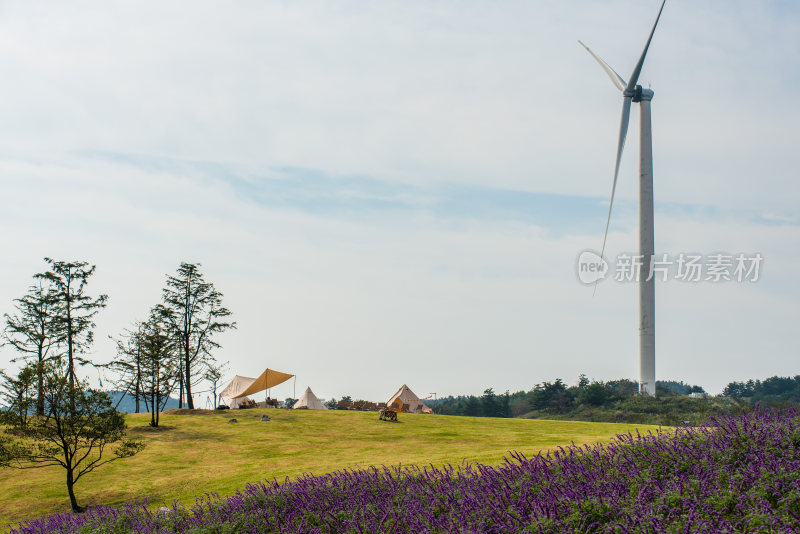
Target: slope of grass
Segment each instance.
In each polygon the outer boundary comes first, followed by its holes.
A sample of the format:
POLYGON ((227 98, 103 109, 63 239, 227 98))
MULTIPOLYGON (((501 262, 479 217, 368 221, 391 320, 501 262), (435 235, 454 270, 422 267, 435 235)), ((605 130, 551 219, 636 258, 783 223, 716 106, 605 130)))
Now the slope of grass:
MULTIPOLYGON (((75 486, 81 505, 114 505, 146 499, 152 504, 169 503, 175 500, 191 504, 196 496, 214 492, 224 495, 243 488, 247 483, 265 480, 292 478, 304 473, 322 474, 340 469, 382 465, 458 464, 463 461, 496 464, 511 450, 530 455, 542 450, 563 445, 607 441, 615 435, 635 429, 635 425, 562 421, 500 419, 401 414, 399 423, 380 422, 374 412, 253 410, 210 412, 200 415, 162 415, 162 428, 150 429, 146 414, 128 415, 129 432, 147 442, 146 449, 134 458, 118 461, 89 474, 75 486), (273 419, 269 422, 260 422, 260 416, 266 413, 273 419), (227 423, 232 416, 239 420, 237 424, 227 423)), ((39 515, 69 510, 62 468, 26 470, 0 469, 0 526, 39 515)), ((656 428, 639 425, 640 431, 656 428)))

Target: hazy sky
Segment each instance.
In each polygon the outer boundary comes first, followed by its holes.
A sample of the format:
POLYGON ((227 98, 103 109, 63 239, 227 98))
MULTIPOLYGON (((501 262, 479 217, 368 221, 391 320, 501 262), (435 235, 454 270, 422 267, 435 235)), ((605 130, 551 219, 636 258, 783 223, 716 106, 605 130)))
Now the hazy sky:
MULTIPOLYGON (((240 327, 220 337, 219 360, 230 360, 232 372, 256 377, 266 366, 297 374, 297 393, 310 385, 320 397, 388 398, 404 381, 420 396, 526 389, 557 376, 572 384, 581 372, 596 380, 638 377, 637 293, 635 284, 604 281, 595 294, 576 279, 577 254, 601 247, 621 105, 620 95, 576 39, 582 39, 626 78, 638 57, 658 8, 658 0, 504 2, 101 2, 0 2, 0 240, 0 311, 9 313, 47 257, 88 260, 98 266, 90 290, 110 294, 109 307, 99 316, 93 357, 100 362, 114 358, 113 337, 158 303, 165 278, 182 261, 201 262, 207 278, 222 292, 240 327)), ((670 254, 759 253, 764 257, 757 283, 669 282, 657 284, 656 377, 699 383, 715 394, 730 380, 798 374, 800 227, 797 132, 800 121, 800 6, 792 1, 671 0, 665 10, 639 83, 654 89, 653 113, 657 251, 670 254)), ((638 109, 634 108, 607 252, 608 257, 637 250, 638 109)), ((14 355, 0 349, 0 369, 14 355)), ((286 385, 275 396, 292 395, 286 385)))

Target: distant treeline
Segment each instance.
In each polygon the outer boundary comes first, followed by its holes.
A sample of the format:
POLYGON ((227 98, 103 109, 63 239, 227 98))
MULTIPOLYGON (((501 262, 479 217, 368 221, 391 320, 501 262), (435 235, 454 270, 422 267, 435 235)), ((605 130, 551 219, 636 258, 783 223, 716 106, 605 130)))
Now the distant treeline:
MULTIPOLYGON (((491 417, 519 417, 531 412, 566 413, 581 405, 603 406, 638 394, 638 383, 627 379, 614 380, 606 382, 590 381, 585 375, 581 375, 576 386, 568 386, 560 378, 551 383, 546 381, 536 385, 529 391, 506 392, 502 394, 496 394, 492 388, 486 389, 482 396, 466 395, 444 397, 436 401, 435 410, 438 414, 491 417)), ((658 381, 657 386, 657 396, 668 397, 693 393, 704 393, 703 388, 676 381, 658 381)))
MULTIPOLYGON (((625 379, 604 382, 591 380, 581 374, 576 385, 569 386, 560 379, 551 382, 545 381, 538 384, 528 391, 507 392, 498 394, 491 388, 485 390, 482 396, 469 395, 449 396, 438 399, 435 404, 435 410, 438 414, 490 417, 548 416, 590 414, 596 417, 604 409, 628 412, 632 404, 642 405, 625 401, 638 396, 638 382, 625 379)), ((731 382, 724 389, 721 397, 733 401, 735 406, 751 406, 758 403, 770 405, 792 402, 800 403, 800 375, 792 377, 773 376, 764 380, 749 380, 745 382, 731 382)), ((682 381, 657 381, 657 399, 664 399, 705 392, 701 386, 688 384, 682 381)), ((692 409, 692 404, 683 403, 676 399, 670 405, 682 413, 692 409)))
POLYGON ((774 376, 761 381, 752 379, 745 382, 730 382, 723 391, 723 396, 740 399, 745 399, 751 403, 771 404, 785 402, 800 402, 800 374, 793 377, 784 377, 774 376))

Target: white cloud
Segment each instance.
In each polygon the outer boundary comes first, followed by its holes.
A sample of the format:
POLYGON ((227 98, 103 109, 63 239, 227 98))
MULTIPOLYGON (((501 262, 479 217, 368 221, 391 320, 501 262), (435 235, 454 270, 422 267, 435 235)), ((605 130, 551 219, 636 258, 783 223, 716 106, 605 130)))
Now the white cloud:
MULTIPOLYGON (((405 191, 400 184, 428 185, 444 182, 481 191, 493 188, 606 197, 609 189, 620 97, 576 40, 581 37, 625 76, 638 55, 658 2, 412 3, 273 3, 111 4, 7 3, 0 7, 0 68, 8 81, 0 105, 0 179, 2 183, 0 226, 4 241, 0 303, 21 295, 44 255, 91 260, 99 266, 93 287, 112 296, 98 323, 97 357, 108 357, 113 346, 104 339, 143 315, 158 298, 163 279, 181 260, 202 262, 209 278, 224 292, 241 328, 224 336, 222 356, 243 373, 255 373, 261 363, 292 368, 322 396, 353 394, 378 399, 405 380, 421 392, 479 392, 485 387, 518 389, 560 376, 571 382, 581 371, 601 379, 636 375, 635 287, 605 284, 594 299, 575 279, 572 265, 579 251, 598 244, 599 236, 580 229, 539 228, 530 222, 439 213, 426 189, 405 191), (237 184, 293 178, 287 167, 313 169, 328 177, 362 176, 387 185, 387 192, 360 189, 356 182, 335 193, 351 199, 397 199, 430 207, 381 213, 327 212, 295 201, 261 203, 237 184), (397 362, 398 374, 380 374, 383 361, 397 362)), ((752 287, 672 286, 659 289, 659 376, 696 381, 718 390, 731 378, 792 372, 791 326, 797 319, 792 269, 797 263, 797 158, 792 132, 797 120, 798 13, 778 4, 669 2, 641 80, 653 82, 657 203, 666 207, 656 224, 659 249, 671 251, 761 251, 765 257, 764 279, 752 287), (670 211, 669 204, 712 207, 713 216, 670 211), (734 215, 768 213, 772 226, 734 215)), ((619 189, 621 201, 636 199, 636 128, 632 126, 619 189)), ((619 211, 610 251, 635 249, 634 217, 619 211)))

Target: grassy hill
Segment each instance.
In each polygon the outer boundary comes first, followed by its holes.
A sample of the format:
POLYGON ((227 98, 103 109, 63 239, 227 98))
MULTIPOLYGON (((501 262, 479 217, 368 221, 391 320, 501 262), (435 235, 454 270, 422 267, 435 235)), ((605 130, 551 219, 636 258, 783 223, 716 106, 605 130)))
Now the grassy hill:
MULTIPOLYGON (((292 478, 304 473, 320 474, 337 470, 375 465, 459 463, 463 461, 498 464, 510 449, 533 455, 538 451, 574 442, 578 444, 608 440, 615 435, 639 428, 642 432, 656 427, 622 424, 401 414, 399 423, 380 422, 375 412, 333 411, 288 411, 271 409, 223 412, 201 411, 186 415, 167 413, 161 417, 162 428, 150 429, 147 414, 131 414, 127 416, 130 433, 143 439, 148 445, 137 457, 110 464, 86 476, 75 487, 81 505, 121 504, 126 501, 147 499, 152 504, 171 503, 174 499, 190 504, 197 495, 214 492, 224 495, 243 488, 247 483, 265 480, 292 478), (260 422, 260 416, 266 413, 273 419, 269 422, 260 422), (237 424, 227 423, 232 416, 239 420, 237 424)), ((4 490, 0 502, 0 525, 40 515, 69 509, 62 468, 24 470, 0 469, 0 486, 4 490)))

